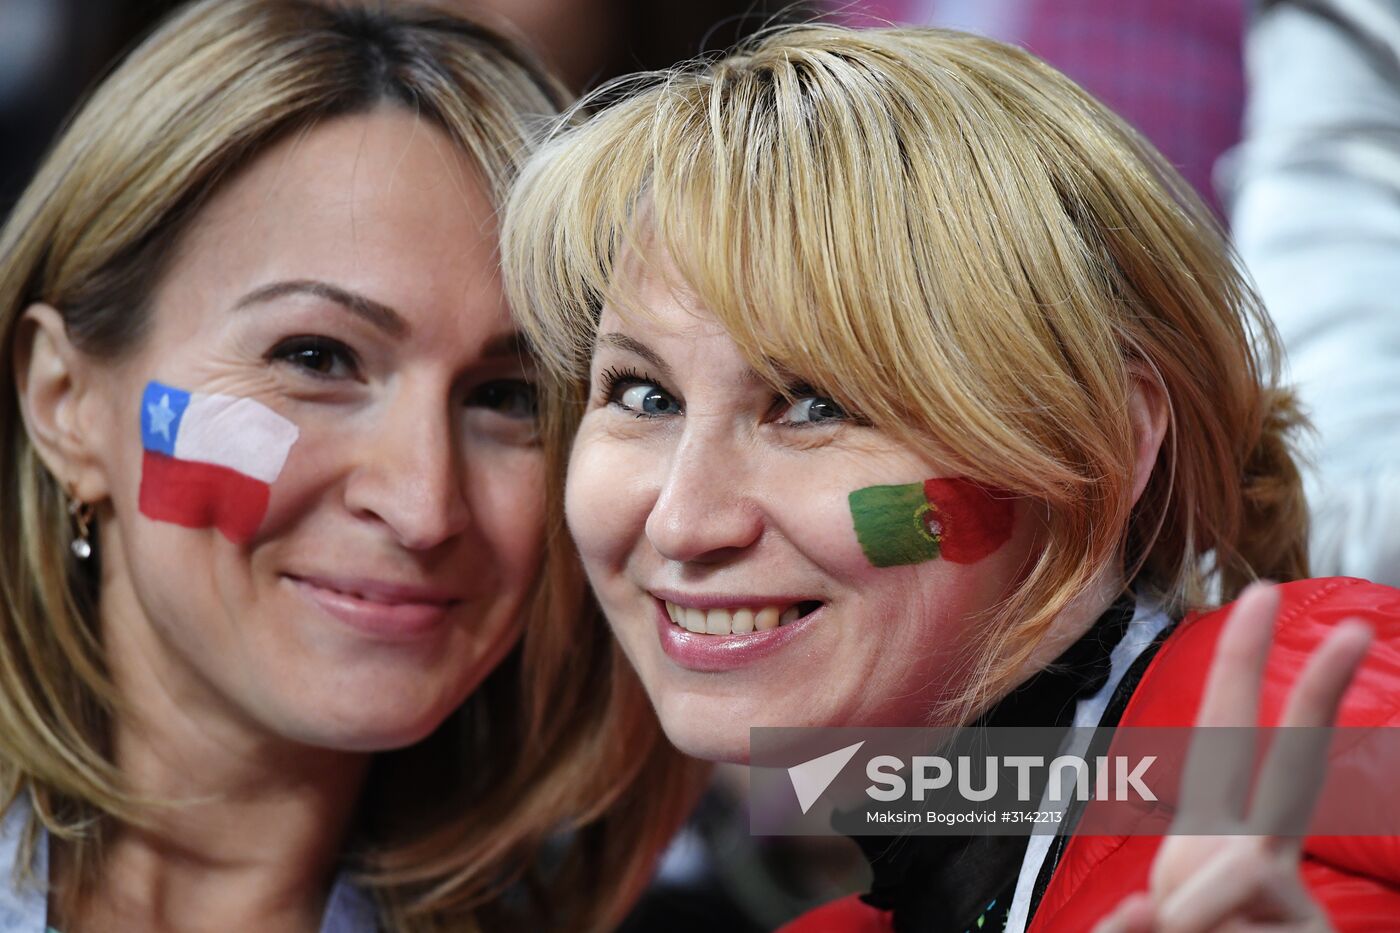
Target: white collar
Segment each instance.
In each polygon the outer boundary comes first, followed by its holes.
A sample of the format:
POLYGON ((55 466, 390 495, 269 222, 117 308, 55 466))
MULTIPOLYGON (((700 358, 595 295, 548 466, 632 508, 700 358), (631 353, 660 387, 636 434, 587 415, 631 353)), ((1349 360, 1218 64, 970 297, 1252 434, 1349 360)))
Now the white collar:
MULTIPOLYGON (((1172 621, 1163 608, 1139 597, 1132 618, 1119 642, 1110 652, 1110 673, 1105 683, 1096 693, 1077 702, 1073 720, 1074 731, 1070 734, 1080 741, 1087 741, 1089 728, 1097 726, 1127 671, 1142 653, 1172 621)), ((1005 927, 1006 933, 1022 933, 1028 925, 1030 902, 1042 865, 1056 836, 1050 834, 1030 835, 1005 927)), ((1050 807, 1042 802, 1042 810, 1050 807)))

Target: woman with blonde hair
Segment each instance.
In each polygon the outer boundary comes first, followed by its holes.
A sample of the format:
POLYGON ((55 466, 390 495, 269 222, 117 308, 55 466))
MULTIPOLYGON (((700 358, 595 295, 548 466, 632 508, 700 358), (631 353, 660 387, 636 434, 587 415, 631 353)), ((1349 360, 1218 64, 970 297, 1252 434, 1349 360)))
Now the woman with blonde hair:
POLYGON ((516 47, 476 25, 412 7, 360 7, 299 0, 206 0, 178 11, 108 77, 69 124, 0 234, 0 327, 4 335, 0 661, 1 926, 8 930, 293 930, 607 928, 622 915, 686 804, 691 771, 661 739, 638 691, 610 677, 610 646, 577 638, 584 586, 569 554, 543 524, 552 465, 539 440, 558 427, 536 417, 534 373, 506 311, 497 273, 496 207, 537 134, 564 102, 557 86, 516 47))
MULTIPOLYGON (((1359 581, 1306 581, 1306 516, 1289 439, 1302 423, 1276 374, 1274 332, 1208 213, 1163 160, 1105 108, 1033 56, 994 42, 940 30, 847 30, 815 26, 776 31, 728 56, 606 90, 597 116, 559 133, 529 160, 508 202, 502 251, 512 305, 576 428, 564 506, 590 582, 671 741, 708 760, 748 761, 751 726, 1078 725, 1254 725, 1262 682, 1264 723, 1395 725, 1393 665, 1365 664, 1338 715, 1336 705, 1368 647, 1367 622, 1389 658, 1400 645, 1397 593, 1359 581), (1234 613, 1204 609, 1243 592, 1234 613), (1288 649, 1265 658, 1271 638, 1288 649)), ((806 930, 1126 929, 1359 928, 1400 908, 1386 843, 1269 840, 1074 838, 909 839, 874 858, 875 886, 865 902, 838 902, 795 927, 806 930)), ((1307 777, 1272 771, 1269 786, 1292 813, 1312 800, 1307 777)))

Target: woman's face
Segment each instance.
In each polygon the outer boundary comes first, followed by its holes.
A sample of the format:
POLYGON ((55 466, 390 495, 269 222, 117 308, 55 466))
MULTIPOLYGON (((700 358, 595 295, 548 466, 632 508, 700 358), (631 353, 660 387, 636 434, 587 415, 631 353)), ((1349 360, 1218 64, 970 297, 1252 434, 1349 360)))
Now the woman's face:
POLYGON ((513 643, 542 549, 542 455, 535 438, 532 373, 521 357, 498 283, 494 212, 472 163, 436 129, 397 109, 330 120, 267 151, 223 187, 197 217, 154 297, 151 325, 134 352, 98 373, 102 459, 115 517, 102 527, 104 635, 122 688, 211 730, 229 722, 299 743, 346 750, 374 750, 409 744, 430 732, 475 688, 513 643), (286 453, 250 535, 218 517, 247 506, 237 491, 211 491, 181 477, 188 466, 151 457, 143 435, 193 431, 194 402, 177 425, 159 413, 169 389, 232 400, 271 433, 216 418, 204 443, 252 462, 286 453))
MULTIPOLYGON (((931 704, 960 690, 978 614, 998 603, 1024 570, 1038 539, 1027 503, 1005 504, 1005 533, 982 534, 991 552, 954 561, 950 544, 939 558, 876 567, 856 534, 850 494, 861 489, 958 479, 936 459, 849 418, 818 389, 795 385, 784 400, 749 369, 731 338, 703 308, 652 278, 640 286, 644 314, 623 315, 605 306, 591 369, 591 397, 571 456, 566 515, 591 581, 617 637, 641 678, 671 741, 688 754, 714 760, 745 761, 752 726, 921 725, 931 704)), ((863 527, 874 553, 881 554, 878 529, 863 527)))

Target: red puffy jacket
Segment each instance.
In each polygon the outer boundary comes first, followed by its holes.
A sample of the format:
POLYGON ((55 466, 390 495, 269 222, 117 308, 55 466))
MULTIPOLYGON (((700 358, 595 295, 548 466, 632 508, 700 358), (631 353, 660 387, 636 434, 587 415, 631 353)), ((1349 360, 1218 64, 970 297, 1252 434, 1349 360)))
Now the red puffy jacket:
MULTIPOLYGON (((1373 626, 1376 638, 1347 695, 1338 716, 1339 727, 1400 727, 1400 590, 1350 578, 1324 578, 1280 585, 1281 608, 1261 699, 1260 725, 1277 725, 1289 691, 1308 658, 1337 623, 1356 617, 1373 626)), ((1345 933, 1392 933, 1400 929, 1400 837, 1310 837, 1304 844, 1302 876, 1336 928, 1345 933)), ((1067 844, 1027 933, 1085 933, 1130 893, 1147 889, 1150 868, 1162 836, 1076 836, 1067 844)), ((1118 726, 1188 726, 1194 723, 1217 640, 1229 611, 1228 607, 1184 619, 1153 658, 1128 703, 1118 726)), ((891 913, 872 908, 853 896, 819 907, 782 928, 781 933, 893 933, 891 913)), ((1400 778, 1395 787, 1376 788, 1376 794, 1400 793, 1400 778)))

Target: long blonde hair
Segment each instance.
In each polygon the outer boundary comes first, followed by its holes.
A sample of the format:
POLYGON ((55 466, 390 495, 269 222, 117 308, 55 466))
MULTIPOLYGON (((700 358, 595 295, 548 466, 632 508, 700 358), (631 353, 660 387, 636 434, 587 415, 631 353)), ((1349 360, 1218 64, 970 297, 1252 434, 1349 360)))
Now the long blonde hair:
POLYGON ((578 401, 603 300, 629 307, 632 275, 618 273, 621 256, 659 255, 731 335, 750 364, 778 388, 796 374, 913 448, 933 451, 959 473, 1043 504, 1048 543, 1013 595, 982 622, 970 689, 940 713, 961 716, 1005 692, 1056 615, 1110 562, 1123 560, 1126 576, 1177 611, 1203 601, 1212 583, 1227 597, 1255 575, 1289 579, 1306 574, 1304 505, 1287 438, 1300 422, 1290 395, 1279 387, 1275 333, 1209 212, 1161 157, 1121 120, 1059 73, 1022 50, 973 36, 931 29, 850 30, 813 25, 775 30, 729 55, 604 88, 596 100, 602 111, 582 126, 566 126, 528 161, 508 204, 502 244, 507 286, 521 321, 568 398, 578 401), (1146 491, 1133 505, 1134 434, 1128 406, 1135 378, 1157 382, 1170 407, 1166 438, 1146 491))
MULTIPOLYGON (((0 329, 11 366, 17 321, 33 301, 59 308, 74 344, 87 354, 115 358, 139 342, 163 261, 220 181, 278 141, 319 121, 384 105, 403 106, 439 127, 479 165, 497 204, 545 125, 566 102, 557 85, 516 46, 471 23, 410 7, 373 9, 305 0, 205 0, 179 11, 114 71, 73 118, 0 233, 0 329)), ((696 775, 659 737, 641 692, 612 677, 613 655, 560 529, 554 528, 520 645, 448 722, 423 744, 377 757, 354 830, 351 861, 380 898, 386 925, 403 930, 467 929, 511 923, 512 905, 543 906, 574 929, 612 926, 646 881, 655 854, 683 815, 696 775), (550 872, 537 871, 540 851, 551 845, 550 872)), ((140 822, 145 803, 133 797, 108 755, 110 724, 122 704, 105 666, 94 609, 97 574, 67 558, 71 534, 63 489, 41 464, 21 422, 12 372, 0 388, 0 595, 0 798, 8 807, 23 793, 33 804, 30 841, 41 826, 64 841, 81 886, 100 870, 102 830, 113 820, 140 822)), ((546 436, 562 430, 547 417, 546 436)))

